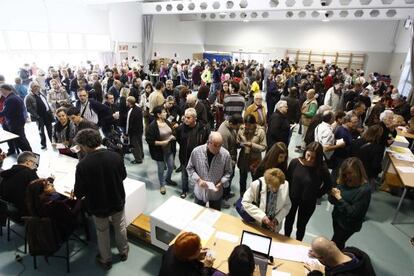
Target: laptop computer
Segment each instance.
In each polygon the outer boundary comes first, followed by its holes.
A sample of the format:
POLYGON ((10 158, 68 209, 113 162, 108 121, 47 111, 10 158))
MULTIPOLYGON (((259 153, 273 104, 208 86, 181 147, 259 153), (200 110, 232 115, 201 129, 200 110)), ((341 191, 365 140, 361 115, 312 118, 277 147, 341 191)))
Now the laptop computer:
POLYGON ((272 238, 267 236, 262 235, 247 231, 243 230, 241 240, 241 244, 248 246, 252 251, 255 259, 255 263, 259 268, 261 276, 265 276, 267 271, 268 262, 271 248, 272 238))

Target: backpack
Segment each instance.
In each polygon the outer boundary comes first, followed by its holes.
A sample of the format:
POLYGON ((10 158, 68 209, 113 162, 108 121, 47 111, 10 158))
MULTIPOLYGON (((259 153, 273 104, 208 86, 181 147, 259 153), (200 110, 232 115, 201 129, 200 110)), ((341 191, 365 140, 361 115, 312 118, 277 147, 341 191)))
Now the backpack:
MULTIPOLYGON (((243 220, 249 223, 254 223, 255 221, 255 219, 248 214, 244 208, 242 204, 242 197, 240 197, 236 202, 236 210, 243 220)), ((259 207, 260 205, 260 195, 262 188, 262 183, 261 179, 257 179, 259 180, 258 195, 256 202, 253 202, 253 204, 259 207)))

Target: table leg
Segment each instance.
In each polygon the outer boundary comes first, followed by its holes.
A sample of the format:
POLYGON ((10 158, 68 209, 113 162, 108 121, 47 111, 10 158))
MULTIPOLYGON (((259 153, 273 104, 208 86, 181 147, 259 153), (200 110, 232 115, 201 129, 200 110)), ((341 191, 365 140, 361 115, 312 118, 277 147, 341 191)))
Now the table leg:
POLYGON ((398 215, 399 210, 405 197, 407 190, 407 189, 405 186, 401 197, 398 204, 394 217, 391 223, 391 224, 395 224, 396 219, 398 215))
POLYGON ((386 172, 387 172, 391 163, 391 160, 389 156, 387 155, 389 154, 385 154, 385 165, 383 169, 383 173, 380 180, 380 185, 382 185, 385 179, 386 172))

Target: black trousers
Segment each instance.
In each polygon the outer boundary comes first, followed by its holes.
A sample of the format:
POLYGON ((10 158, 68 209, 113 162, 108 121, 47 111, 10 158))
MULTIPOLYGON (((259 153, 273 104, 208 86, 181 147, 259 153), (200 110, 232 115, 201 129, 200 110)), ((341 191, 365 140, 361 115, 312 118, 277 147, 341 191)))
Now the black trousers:
POLYGON ((285 232, 285 236, 290 237, 295 219, 296 213, 298 213, 296 227, 297 228, 296 233, 296 240, 302 241, 306 230, 306 226, 314 211, 316 207, 316 200, 305 200, 294 198, 290 198, 292 205, 290 210, 286 218, 284 228, 285 232))
POLYGON ((345 244, 348 239, 355 233, 355 231, 351 231, 343 228, 334 220, 333 221, 333 227, 334 233, 332 239, 332 241, 336 243, 337 247, 341 250, 345 247, 345 244))
POLYGON ((9 131, 19 136, 19 138, 17 138, 11 141, 9 145, 9 150, 7 150, 11 153, 14 153, 16 148, 20 149, 22 151, 32 151, 31 147, 25 135, 24 124, 20 126, 14 126, 12 127, 5 124, 4 123, 3 128, 4 130, 9 131))
POLYGON ((134 157, 135 161, 142 161, 144 155, 143 152, 142 138, 142 134, 140 135, 133 135, 129 136, 129 142, 132 147, 131 151, 134 157))
MULTIPOLYGON (((217 200, 210 200, 209 203, 209 207, 216 210, 221 210, 221 199, 217 200)), ((195 198, 195 203, 197 204, 205 207, 207 203, 201 200, 196 197, 195 198)))
POLYGON ((239 169, 240 177, 240 184, 239 182, 240 188, 240 197, 244 197, 243 196, 246 190, 246 184, 249 171, 251 174, 252 180, 253 178, 253 174, 246 168, 241 168, 239 169))
POLYGON ((45 127, 47 132, 47 133, 50 143, 52 140, 52 123, 48 121, 49 120, 43 118, 39 118, 36 122, 38 127, 39 133, 41 140, 41 144, 42 146, 46 146, 46 142, 45 127))

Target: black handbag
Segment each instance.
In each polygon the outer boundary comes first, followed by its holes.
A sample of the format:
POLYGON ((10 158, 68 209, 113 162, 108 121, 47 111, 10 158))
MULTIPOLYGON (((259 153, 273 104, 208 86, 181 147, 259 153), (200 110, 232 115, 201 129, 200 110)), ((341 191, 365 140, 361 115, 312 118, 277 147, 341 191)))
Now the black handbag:
MULTIPOLYGON (((242 197, 240 197, 236 202, 236 210, 240 216, 243 220, 249 223, 254 223, 255 221, 255 219, 247 213, 242 204, 242 197)), ((258 197, 255 203, 254 201, 253 204, 259 207, 260 203, 260 195, 262 188, 262 182, 259 178, 259 184, 258 197)))

